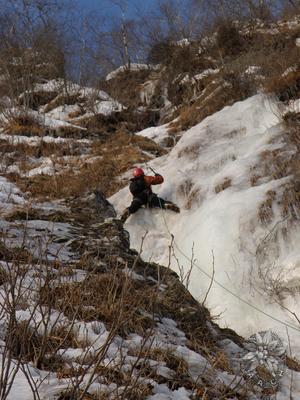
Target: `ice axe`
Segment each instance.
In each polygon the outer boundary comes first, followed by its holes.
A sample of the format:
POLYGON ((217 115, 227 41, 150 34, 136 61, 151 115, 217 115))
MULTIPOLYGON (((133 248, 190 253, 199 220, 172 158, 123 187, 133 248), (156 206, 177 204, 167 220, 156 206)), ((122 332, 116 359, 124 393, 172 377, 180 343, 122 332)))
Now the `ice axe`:
POLYGON ((146 167, 151 170, 154 174, 158 174, 157 173, 153 168, 149 166, 147 162, 145 162, 146 167))

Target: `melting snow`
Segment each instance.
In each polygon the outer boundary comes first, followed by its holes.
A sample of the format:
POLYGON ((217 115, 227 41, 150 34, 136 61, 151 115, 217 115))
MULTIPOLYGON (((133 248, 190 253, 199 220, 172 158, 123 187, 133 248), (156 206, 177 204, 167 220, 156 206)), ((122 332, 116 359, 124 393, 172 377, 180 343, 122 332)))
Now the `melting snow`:
POLYGON ((0 177, 0 213, 2 214, 12 210, 16 205, 25 205, 26 201, 23 194, 22 193, 14 184, 10 182, 5 178, 1 176, 0 177))
MULTIPOLYGON (((135 63, 131 63, 130 66, 130 71, 152 70, 156 70, 160 68, 160 65, 145 64, 135 63)), ((127 65, 122 65, 124 66, 121 66, 115 70, 109 73, 106 77, 106 79, 107 81, 112 79, 116 77, 118 74, 127 70, 129 70, 127 65)))
MULTIPOLYGON (((16 135, 12 135, 1 133, 0 134, 0 140, 5 140, 14 145, 19 144, 25 143, 31 146, 35 146, 39 145, 43 142, 48 143, 56 143, 54 144, 63 143, 74 142, 74 139, 64 138, 58 137, 56 138, 52 136, 41 136, 43 137, 36 136, 32 136, 16 135)), ((85 139, 80 139, 75 141, 78 143, 89 144, 91 140, 85 139)))
POLYGON ((67 261, 74 260, 74 254, 68 247, 74 238, 70 225, 66 223, 55 222, 39 220, 17 221, 11 222, 0 220, 0 226, 1 230, 4 235, 6 244, 10 246, 17 247, 25 246, 34 256, 49 260, 54 260, 67 261))
POLYGON ((49 92, 60 92, 64 90, 70 95, 78 95, 84 97, 90 97, 92 96, 100 98, 102 100, 111 100, 111 97, 104 91, 89 87, 83 87, 73 82, 65 81, 62 79, 54 79, 42 84, 36 84, 34 90, 36 92, 42 91, 49 92))
POLYGON ((198 74, 193 77, 196 81, 198 81, 206 77, 217 74, 221 70, 217 69, 208 69, 202 72, 203 73, 198 74))
POLYGON ((162 125, 160 126, 147 128, 137 133, 137 135, 145 137, 150 139, 158 143, 158 144, 162 144, 167 137, 169 136, 168 133, 168 129, 169 125, 167 123, 166 125, 162 125))

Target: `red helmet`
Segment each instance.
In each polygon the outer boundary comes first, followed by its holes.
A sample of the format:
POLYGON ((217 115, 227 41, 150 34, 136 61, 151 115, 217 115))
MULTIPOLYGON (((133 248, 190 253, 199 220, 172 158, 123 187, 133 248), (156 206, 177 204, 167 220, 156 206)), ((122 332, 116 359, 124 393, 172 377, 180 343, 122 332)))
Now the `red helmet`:
POLYGON ((140 177, 144 175, 144 172, 142 168, 137 167, 137 169, 136 167, 133 171, 133 176, 136 178, 140 177))

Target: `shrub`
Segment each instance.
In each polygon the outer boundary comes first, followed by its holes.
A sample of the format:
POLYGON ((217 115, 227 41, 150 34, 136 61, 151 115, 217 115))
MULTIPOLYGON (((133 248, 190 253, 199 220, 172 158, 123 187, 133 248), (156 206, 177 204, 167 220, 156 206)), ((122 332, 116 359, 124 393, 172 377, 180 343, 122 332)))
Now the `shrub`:
POLYGON ((148 70, 132 71, 127 70, 120 73, 114 78, 106 82, 100 82, 100 88, 108 92, 111 96, 126 106, 135 108, 139 105, 141 105, 140 94, 140 90, 141 86, 148 78, 151 73, 151 69, 148 70))
POLYGON ((37 111, 40 106, 45 105, 51 101, 56 97, 58 93, 57 92, 41 91, 35 91, 26 95, 26 101, 23 95, 18 103, 22 106, 27 106, 37 111))
POLYGON ((284 102, 293 99, 298 99, 300 96, 300 70, 296 71, 291 71, 286 77, 285 75, 273 76, 266 80, 265 89, 266 87, 267 92, 271 93, 275 93, 279 99, 279 100, 284 102))
POLYGON ((245 46, 245 41, 243 37, 240 33, 238 28, 230 21, 221 21, 218 23, 218 27, 216 39, 216 44, 218 48, 221 52, 223 57, 226 56, 236 56, 240 54, 244 50, 245 46))
POLYGON ((14 114, 8 115, 8 120, 4 126, 4 131, 10 134, 14 135, 37 136, 41 136, 44 132, 44 127, 31 115, 27 113, 19 113, 15 115, 14 114))
POLYGON ((155 43, 151 48, 148 54, 148 58, 147 59, 148 63, 153 64, 159 64, 161 63, 168 64, 171 58, 174 51, 174 45, 173 45, 168 41, 160 41, 162 42, 155 43))
MULTIPOLYGON (((54 175, 39 175, 29 178, 22 178, 15 174, 10 174, 10 179, 17 183, 17 185, 25 191, 30 191, 33 196, 41 198, 61 198, 71 196, 79 196, 86 191, 100 190, 107 196, 111 195, 124 186, 124 181, 117 178, 130 168, 135 165, 151 159, 146 153, 151 153, 156 156, 160 156, 166 153, 166 150, 151 140, 137 135, 129 135, 123 132, 119 132, 112 135, 103 143, 99 141, 94 143, 92 150, 92 156, 96 157, 95 161, 83 163, 72 168, 65 169, 54 175)), ((53 158, 53 163, 57 166, 61 165, 59 159, 53 158)))
POLYGON ((223 182, 222 182, 219 184, 215 186, 215 193, 219 193, 219 192, 223 191, 232 185, 232 181, 231 178, 225 177, 227 178, 224 178, 223 182))

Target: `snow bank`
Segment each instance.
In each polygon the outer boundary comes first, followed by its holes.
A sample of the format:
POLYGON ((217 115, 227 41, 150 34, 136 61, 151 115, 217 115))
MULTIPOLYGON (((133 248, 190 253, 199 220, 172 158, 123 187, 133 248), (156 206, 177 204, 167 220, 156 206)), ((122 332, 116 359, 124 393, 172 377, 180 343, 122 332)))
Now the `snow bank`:
MULTIPOLYGON (((87 111, 83 114, 77 117, 70 117, 70 114, 81 110, 78 104, 60 106, 56 108, 45 114, 47 119, 54 121, 58 121, 62 125, 68 124, 68 122, 63 122, 68 120, 75 121, 79 121, 82 119, 93 116, 96 114, 101 114, 107 116, 111 115, 114 112, 119 112, 123 110, 123 105, 117 101, 111 100, 105 100, 101 101, 96 101, 92 108, 91 106, 92 111, 87 111)), ((80 129, 86 129, 82 128, 78 127, 80 129)))
POLYGON ((55 222, 42 220, 17 221, 11 222, 3 220, 0 220, 0 229, 5 235, 6 244, 10 247, 20 247, 25 246, 28 251, 35 257, 52 261, 58 260, 63 262, 67 262, 75 259, 76 258, 74 253, 69 246, 71 244, 75 237, 70 225, 66 223, 55 222))
POLYGON ((102 114, 107 116, 114 112, 122 111, 123 107, 119 102, 115 101, 103 101, 99 102, 96 102, 94 106, 94 113, 98 114, 102 114))
POLYGON ((138 135, 152 140, 159 144, 162 144, 167 137, 169 136, 168 131, 169 126, 170 125, 166 124, 160 126, 147 128, 141 131, 136 133, 138 135))
POLYGON ((76 105, 65 105, 59 106, 47 113, 46 112, 47 117, 53 118, 59 120, 68 121, 66 120, 70 119, 69 114, 80 111, 80 106, 79 108, 78 104, 74 104, 76 105))
POLYGON ((201 73, 194 76, 192 77, 197 81, 203 80, 202 79, 212 75, 218 74, 220 71, 220 69, 208 69, 206 70, 205 70, 201 73))
MULTIPOLYGON (((89 87, 84 87, 77 84, 69 81, 65 81, 62 79, 54 79, 47 82, 43 83, 36 84, 33 91, 36 92, 42 91, 47 92, 56 92, 67 91, 69 95, 74 95, 78 94, 80 96, 85 97, 89 97, 93 96, 102 100, 112 100, 112 98, 104 91, 89 87)), ((24 94, 20 95, 24 97, 24 94)))
MULTIPOLYGON (((28 116, 30 116, 39 124, 53 129, 57 129, 63 127, 68 127, 74 129, 81 130, 87 130, 87 129, 70 123, 63 120, 53 118, 51 114, 50 115, 39 113, 38 111, 32 110, 28 110, 27 112, 28 116)), ((15 108, 8 111, 12 114, 18 115, 22 115, 23 111, 22 109, 15 108)), ((8 122, 8 119, 4 112, 0 114, 0 118, 4 123, 8 122)))
POLYGON ((2 214, 6 212, 11 211, 11 209, 18 205, 23 205, 27 202, 26 201, 21 191, 14 184, 10 182, 5 178, 1 176, 0 177, 0 213, 2 214))
MULTIPOLYGON (((130 71, 135 71, 133 72, 144 70, 156 70, 160 68, 162 66, 158 65, 146 64, 135 63, 131 63, 130 66, 130 71)), ((114 78, 120 73, 124 72, 124 71, 128 70, 128 66, 127 65, 123 65, 109 73, 106 77, 106 81, 110 80, 114 78)))
MULTIPOLYGON (((267 250, 264 260, 258 260, 256 253, 264 238, 279 224, 282 218, 277 207, 273 205, 274 219, 269 225, 264 226, 259 219, 258 210, 270 190, 280 192, 283 185, 289 181, 289 177, 274 181, 271 176, 266 176, 254 185, 250 180, 254 170, 260 164, 259 156, 266 150, 280 149, 283 145, 280 141, 282 129, 276 103, 266 96, 256 95, 242 102, 238 102, 209 117, 185 133, 170 154, 151 162, 151 166, 165 176, 165 183, 157 188, 157 192, 163 197, 176 202, 181 208, 182 212, 178 215, 168 211, 142 209, 128 219, 124 229, 129 230, 132 248, 139 249, 143 235, 148 231, 143 247, 143 258, 168 265, 168 247, 171 242, 170 232, 174 235, 176 256, 186 272, 190 269, 190 259, 193 247, 195 265, 193 269, 189 288, 193 295, 202 301, 211 281, 201 271, 212 274, 214 264, 215 279, 228 289, 272 316, 295 326, 296 320, 287 312, 282 310, 267 294, 263 287, 261 271, 268 277, 283 275, 284 279, 290 281, 293 270, 292 279, 294 286, 299 286, 300 270, 300 252, 299 248, 300 230, 299 224, 289 231, 291 235, 288 241, 278 234, 277 239, 264 244, 267 250)), ((214 284, 208 296, 208 305, 213 314, 221 314, 221 323, 246 336, 258 331, 270 329, 279 333, 283 340, 287 339, 285 327, 242 302, 219 286, 214 284)), ((131 203, 129 191, 126 187, 110 199, 119 212, 131 203)), ((299 306, 299 295, 284 294, 284 305, 297 313, 299 306)), ((289 329, 293 350, 300 354, 299 333, 289 329)), ((172 267, 178 272, 178 264, 173 260, 172 267)))
POLYGON ((45 126, 55 129, 63 127, 69 127, 73 129, 81 130, 85 130, 86 131, 88 129, 72 124, 68 123, 68 122, 53 118, 46 116, 48 115, 40 116, 37 112, 36 114, 36 118, 45 126))

